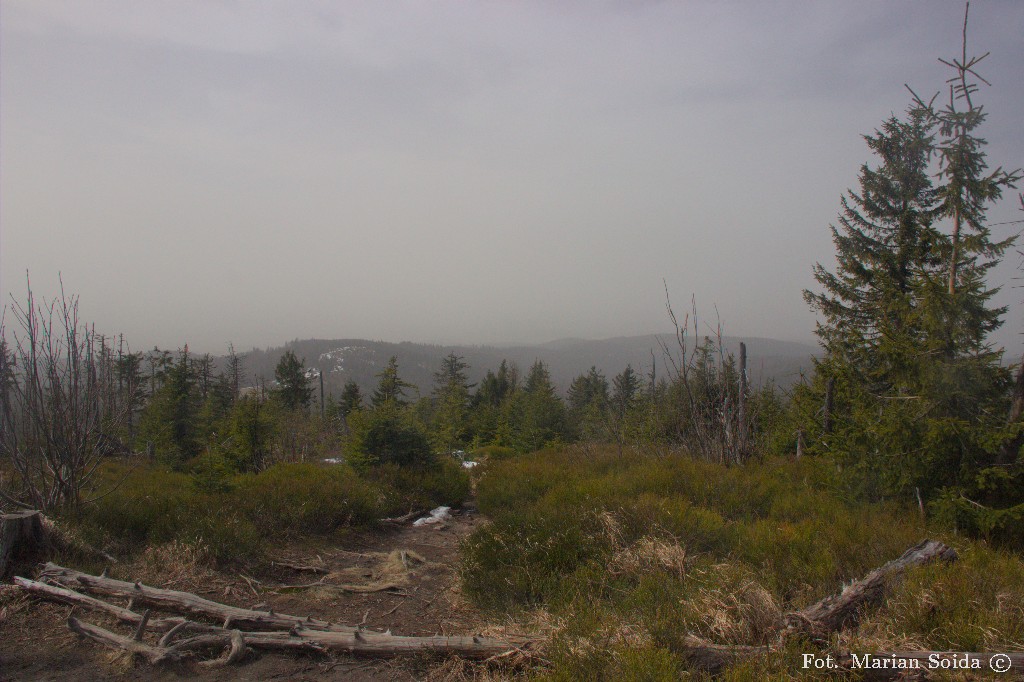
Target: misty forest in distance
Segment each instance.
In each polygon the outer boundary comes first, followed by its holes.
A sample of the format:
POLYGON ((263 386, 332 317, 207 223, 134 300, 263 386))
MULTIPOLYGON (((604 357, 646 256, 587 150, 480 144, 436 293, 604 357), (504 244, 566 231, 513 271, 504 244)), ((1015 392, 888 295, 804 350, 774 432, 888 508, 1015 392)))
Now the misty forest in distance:
POLYGON ((1024 210, 1023 170, 986 141, 991 85, 983 74, 996 55, 974 51, 972 6, 965 6, 958 43, 946 47, 937 84, 906 86, 905 103, 860 136, 862 162, 826 226, 833 247, 828 259, 807 258, 802 303, 814 316, 817 345, 725 333, 715 305, 663 282, 665 333, 597 339, 566 338, 541 344, 441 345, 359 339, 308 339, 214 356, 181 347, 144 349, 87 321, 89 302, 68 291, 56 297, 11 293, 0 331, 0 669, 18 679, 159 676, 161 666, 211 681, 229 675, 331 678, 336 667, 377 679, 477 680, 866 679, 867 671, 891 679, 908 667, 928 676, 1024 672, 1024 359, 993 339, 1020 322, 1006 297, 1024 268, 1013 229, 1024 210))
MULTIPOLYGON (((346 381, 353 379, 364 392, 372 390, 378 374, 391 356, 397 357, 405 378, 424 395, 429 394, 441 358, 452 352, 465 359, 467 379, 477 385, 488 370, 496 370, 503 359, 527 369, 536 360, 542 360, 548 368, 553 382, 563 396, 574 378, 585 373, 593 366, 607 376, 613 376, 629 365, 640 374, 649 377, 653 364, 656 375, 658 366, 667 371, 661 343, 673 343, 671 332, 665 334, 597 340, 565 339, 544 344, 502 347, 490 346, 447 346, 406 342, 392 343, 362 339, 318 340, 295 340, 280 348, 254 349, 246 353, 248 385, 254 385, 256 377, 273 380, 273 370, 285 350, 292 350, 312 370, 324 372, 326 393, 339 395, 346 381)), ((785 389, 811 370, 811 359, 817 349, 811 345, 766 339, 723 337, 723 345, 727 352, 737 354, 740 340, 749 346, 751 382, 756 385, 770 381, 785 389)), ((227 356, 214 356, 214 362, 221 368, 227 356)))

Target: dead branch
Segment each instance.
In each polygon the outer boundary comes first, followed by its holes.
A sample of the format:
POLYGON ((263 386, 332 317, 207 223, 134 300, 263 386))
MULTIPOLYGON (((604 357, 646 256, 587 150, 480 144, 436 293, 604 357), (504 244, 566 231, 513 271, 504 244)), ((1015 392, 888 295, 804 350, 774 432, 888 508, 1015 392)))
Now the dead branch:
POLYGON ((406 586, 396 583, 385 583, 377 585, 363 585, 330 583, 322 579, 316 582, 305 584, 281 585, 274 589, 283 592, 289 592, 300 591, 305 589, 324 588, 340 592, 365 594, 386 591, 400 590, 406 586))
MULTIPOLYGON (((103 612, 114 617, 120 621, 137 627, 142 621, 142 615, 133 611, 87 595, 66 588, 39 582, 16 576, 12 579, 14 584, 26 591, 49 600, 69 604, 103 612)), ((145 627, 149 630, 160 632, 173 630, 188 623, 183 617, 174 618, 151 618, 145 627)))
POLYGON ((388 523, 398 525, 402 525, 414 520, 420 516, 429 513, 430 510, 414 510, 397 517, 392 517, 380 519, 379 522, 384 523, 388 523))
MULTIPOLYGON (((899 558, 889 562, 846 587, 839 594, 828 597, 801 611, 788 613, 785 617, 786 629, 781 633, 780 646, 790 637, 804 635, 826 641, 829 634, 853 625, 863 607, 879 600, 890 583, 909 568, 936 560, 954 561, 957 557, 955 551, 938 541, 926 540, 908 550, 899 558)), ((692 636, 686 638, 686 655, 693 667, 713 674, 742 659, 771 651, 769 647, 738 645, 716 645, 692 636)), ((927 660, 927 656, 937 652, 919 652, 927 660)))
POLYGON ((192 593, 161 589, 100 576, 94 576, 48 562, 39 578, 44 581, 69 588, 107 596, 132 599, 137 604, 143 604, 165 610, 227 622, 238 628, 259 628, 269 630, 289 630, 297 625, 312 630, 354 631, 354 628, 311 618, 284 614, 276 614, 272 611, 260 611, 229 606, 200 597, 192 593))
POLYGON ((100 627, 81 621, 71 615, 67 622, 68 628, 81 636, 98 642, 110 648, 122 650, 142 657, 153 665, 179 660, 180 654, 171 648, 155 647, 147 643, 117 634, 100 627))
POLYGON ((862 607, 880 600, 891 580, 911 567, 924 564, 937 559, 952 561, 957 558, 956 551, 935 540, 925 540, 907 551, 900 557, 868 573, 865 577, 846 586, 841 593, 828 597, 801 611, 786 614, 787 630, 805 633, 813 637, 822 638, 855 622, 862 607))
POLYGON ((330 572, 327 568, 315 566, 296 564, 278 559, 274 559, 270 562, 272 566, 280 566, 296 572, 310 572, 318 574, 327 574, 330 572))

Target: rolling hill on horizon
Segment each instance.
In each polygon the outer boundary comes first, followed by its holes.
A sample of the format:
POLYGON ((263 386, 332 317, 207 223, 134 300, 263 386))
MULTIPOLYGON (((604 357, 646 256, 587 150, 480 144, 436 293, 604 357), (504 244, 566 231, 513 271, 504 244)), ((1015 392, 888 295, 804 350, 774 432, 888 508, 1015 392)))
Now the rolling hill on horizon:
MULTIPOLYGON (((672 334, 649 334, 596 340, 569 338, 533 345, 449 345, 376 341, 361 339, 317 339, 295 340, 278 347, 255 349, 244 353, 245 385, 254 385, 257 379, 272 384, 276 364, 288 349, 302 360, 312 376, 321 371, 324 377, 325 394, 338 396, 348 379, 353 379, 367 396, 377 384, 377 377, 392 355, 397 357, 400 376, 419 390, 410 389, 408 398, 429 395, 433 386, 433 375, 440 366, 442 358, 452 352, 464 358, 470 383, 478 383, 489 370, 496 370, 503 360, 516 365, 522 378, 536 360, 541 360, 548 368, 553 382, 563 396, 574 378, 595 367, 610 380, 628 365, 646 378, 651 377, 652 367, 657 380, 671 376, 671 363, 665 353, 665 348, 678 359, 679 351, 672 334)), ((780 388, 788 388, 812 368, 812 358, 819 350, 813 344, 754 337, 722 337, 723 352, 738 355, 739 343, 743 340, 747 345, 748 369, 752 386, 756 387, 772 382, 780 388)), ((219 366, 224 358, 217 358, 219 366)))

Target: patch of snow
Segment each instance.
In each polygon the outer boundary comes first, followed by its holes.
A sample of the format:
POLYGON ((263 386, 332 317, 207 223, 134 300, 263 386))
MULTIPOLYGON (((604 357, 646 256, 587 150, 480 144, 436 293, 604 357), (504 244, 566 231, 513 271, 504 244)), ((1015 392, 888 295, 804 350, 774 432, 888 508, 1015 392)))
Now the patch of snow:
POLYGON ((344 458, 324 458, 322 461, 327 464, 335 465, 344 463, 344 458))
POLYGON ((462 466, 467 469, 470 469, 476 467, 479 463, 475 461, 471 461, 467 460, 462 462, 462 466))
POLYGON ((422 526, 432 524, 440 523, 449 518, 450 518, 450 507, 444 506, 439 506, 431 511, 429 515, 416 520, 413 524, 413 526, 422 526))

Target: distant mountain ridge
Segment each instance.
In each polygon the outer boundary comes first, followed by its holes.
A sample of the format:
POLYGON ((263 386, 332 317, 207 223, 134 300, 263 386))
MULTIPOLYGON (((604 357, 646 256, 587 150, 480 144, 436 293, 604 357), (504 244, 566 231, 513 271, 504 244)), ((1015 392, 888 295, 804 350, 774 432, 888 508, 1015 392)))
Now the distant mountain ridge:
MULTIPOLYGON (((668 378, 670 364, 664 354, 662 343, 678 358, 678 348, 672 334, 649 334, 600 340, 562 339, 541 344, 508 346, 440 345, 406 342, 396 343, 363 339, 295 340, 281 347, 252 350, 244 354, 245 384, 253 385, 258 378, 272 384, 277 363, 286 350, 294 352, 311 371, 317 391, 316 372, 323 372, 325 394, 338 396, 348 379, 354 379, 365 395, 369 395, 377 384, 377 377, 392 355, 397 357, 401 377, 418 388, 418 395, 429 395, 433 387, 433 374, 440 368, 441 359, 452 351, 463 357, 469 366, 467 373, 471 382, 478 383, 490 369, 496 371, 502 360, 516 364, 522 378, 534 362, 541 359, 548 368, 553 381, 563 395, 575 377, 595 366, 610 380, 628 365, 647 378, 654 364, 656 378, 668 378)), ((799 380, 801 373, 809 373, 818 348, 810 344, 755 337, 722 337, 724 350, 738 356, 739 342, 746 342, 751 385, 757 386, 771 381, 785 389, 799 380)), ((408 398, 416 398, 417 392, 410 389, 408 398)), ((218 365, 223 367, 223 358, 218 358, 218 365)))

